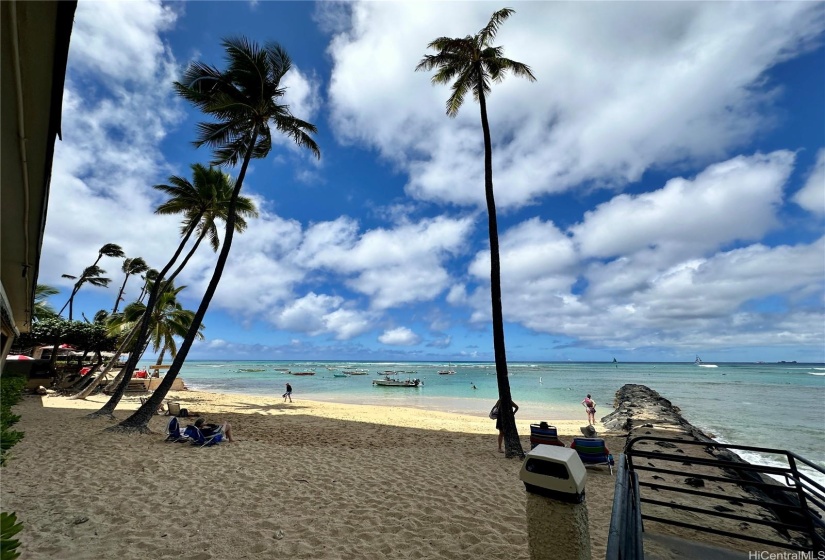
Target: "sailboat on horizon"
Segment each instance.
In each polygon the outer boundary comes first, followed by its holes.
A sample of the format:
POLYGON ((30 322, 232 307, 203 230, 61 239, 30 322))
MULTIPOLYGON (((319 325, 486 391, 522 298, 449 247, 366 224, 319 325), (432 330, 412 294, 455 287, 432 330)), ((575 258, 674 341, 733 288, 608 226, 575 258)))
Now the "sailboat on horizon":
POLYGON ((700 367, 711 368, 716 368, 719 366, 712 364, 705 364, 697 354, 694 364, 700 367))

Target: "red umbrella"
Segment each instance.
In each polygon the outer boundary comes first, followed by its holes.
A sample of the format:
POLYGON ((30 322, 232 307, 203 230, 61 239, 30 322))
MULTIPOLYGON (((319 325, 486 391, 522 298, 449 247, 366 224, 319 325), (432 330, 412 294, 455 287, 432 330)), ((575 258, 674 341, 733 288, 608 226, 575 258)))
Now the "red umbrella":
POLYGON ((24 355, 8 355, 6 359, 9 360, 19 360, 17 361, 33 360, 34 358, 24 355))

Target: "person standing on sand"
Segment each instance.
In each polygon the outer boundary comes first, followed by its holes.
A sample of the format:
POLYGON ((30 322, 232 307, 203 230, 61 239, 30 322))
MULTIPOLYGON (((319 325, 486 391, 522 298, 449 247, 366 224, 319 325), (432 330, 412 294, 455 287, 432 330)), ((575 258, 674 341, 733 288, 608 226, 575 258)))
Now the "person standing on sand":
POLYGON ((283 396, 284 398, 284 402, 286 402, 288 397, 290 404, 292 401, 291 395, 292 391, 292 388, 290 383, 286 383, 286 391, 283 396))
POLYGON ((586 408, 589 425, 593 426, 595 422, 595 412, 596 414, 595 402, 591 399, 591 395, 588 393, 584 400, 583 398, 582 405, 586 408))
MULTIPOLYGON (((498 431, 498 451, 503 453, 502 445, 503 441, 503 426, 500 413, 499 415, 500 401, 499 399, 495 404, 493 408, 490 413, 490 417, 496 419, 496 428, 498 431)), ((519 408, 517 404, 511 400, 513 411, 514 416, 519 408)))

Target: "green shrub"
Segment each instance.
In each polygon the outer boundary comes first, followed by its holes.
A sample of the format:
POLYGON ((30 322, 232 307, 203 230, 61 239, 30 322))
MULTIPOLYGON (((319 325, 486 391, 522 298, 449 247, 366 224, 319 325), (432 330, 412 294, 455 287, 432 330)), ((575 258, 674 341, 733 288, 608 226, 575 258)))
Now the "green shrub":
POLYGON ((22 523, 17 522, 15 513, 10 514, 3 512, 0 515, 0 560, 13 560, 21 555, 16 549, 20 546, 20 542, 12 537, 22 530, 22 523))
MULTIPOLYGON (((5 464, 6 452, 24 436, 22 432, 11 430, 11 426, 20 420, 20 416, 12 413, 11 407, 21 399, 26 380, 24 376, 7 375, 0 376, 0 465, 5 464)), ((23 529, 22 523, 17 522, 15 513, 10 514, 4 512, 0 514, 0 560, 13 560, 21 555, 17 550, 21 542, 12 537, 23 529)))
POLYGON ((19 421, 20 417, 11 411, 11 407, 19 401, 22 395, 22 390, 27 380, 23 376, 3 375, 0 379, 0 466, 5 463, 5 453, 20 440, 24 436, 22 432, 15 431, 10 429, 12 425, 19 421))

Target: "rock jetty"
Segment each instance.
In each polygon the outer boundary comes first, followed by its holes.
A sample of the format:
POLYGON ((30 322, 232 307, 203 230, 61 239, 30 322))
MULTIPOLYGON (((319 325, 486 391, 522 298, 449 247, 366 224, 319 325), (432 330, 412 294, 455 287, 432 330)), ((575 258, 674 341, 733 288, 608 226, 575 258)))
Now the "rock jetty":
MULTIPOLYGON (((642 495, 650 494, 657 499, 659 506, 643 506, 659 517, 697 526, 705 526, 735 534, 777 543, 781 542, 806 547, 811 543, 800 533, 772 527, 773 522, 804 524, 804 520, 788 511, 788 506, 798 505, 796 498, 783 490, 784 486, 765 476, 742 467, 751 466, 735 453, 722 447, 713 437, 694 426, 681 415, 680 408, 645 385, 626 384, 617 391, 614 403, 615 410, 600 420, 608 431, 626 435, 628 443, 639 437, 667 438, 671 441, 643 440, 633 443, 633 451, 644 452, 632 461, 642 486, 642 495), (701 493, 691 498, 678 488, 693 488, 701 493), (721 511, 721 517, 696 515, 708 510, 721 511), (666 503, 687 505, 692 511, 670 507, 666 503), (725 466, 708 463, 708 459, 728 462, 725 466)), ((717 545, 739 550, 749 550, 746 545, 726 537, 710 538, 717 545)), ((682 530, 676 534, 698 541, 706 541, 710 535, 704 531, 682 530)), ((651 523, 650 529, 661 530, 664 526, 651 523)))

